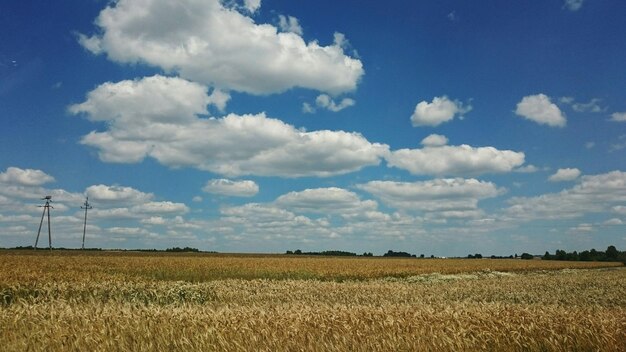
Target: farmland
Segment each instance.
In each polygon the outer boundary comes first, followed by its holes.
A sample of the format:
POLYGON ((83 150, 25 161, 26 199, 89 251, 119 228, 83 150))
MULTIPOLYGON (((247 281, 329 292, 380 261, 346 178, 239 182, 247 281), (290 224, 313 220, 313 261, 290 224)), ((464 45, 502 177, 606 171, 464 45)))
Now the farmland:
POLYGON ((343 258, 246 255, 224 255, 115 252, 0 251, 0 346, 9 351, 156 350, 253 350, 454 351, 484 350, 539 351, 626 351, 626 271, 621 263, 502 260, 343 258))

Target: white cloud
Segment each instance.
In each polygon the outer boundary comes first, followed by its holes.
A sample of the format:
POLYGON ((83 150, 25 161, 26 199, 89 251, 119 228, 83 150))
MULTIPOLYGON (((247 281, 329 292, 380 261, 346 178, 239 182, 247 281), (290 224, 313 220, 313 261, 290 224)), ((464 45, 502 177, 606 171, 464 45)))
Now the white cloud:
POLYGON ((133 237, 140 236, 146 236, 151 235, 149 231, 145 229, 137 227, 112 227, 107 229, 107 233, 108 232, 115 235, 120 235, 133 237))
POLYGON ((514 219, 530 220, 539 219, 562 219, 579 217, 587 213, 598 213, 611 209, 615 212, 616 203, 626 202, 626 172, 614 171, 604 174, 589 176, 582 176, 578 184, 572 188, 556 193, 546 194, 534 197, 512 197, 508 202, 511 206, 505 210, 506 215, 514 219))
POLYGON ((377 207, 377 202, 370 200, 362 201, 356 193, 340 188, 332 187, 330 188, 307 189, 299 192, 290 192, 276 199, 275 205, 282 208, 301 213, 309 213, 338 214, 348 216, 369 211, 375 211, 377 207))
POLYGON ((168 201, 161 201, 159 202, 148 202, 134 206, 130 210, 135 213, 146 214, 183 214, 188 212, 189 208, 185 204, 181 203, 176 203, 168 201))
POLYGON ((517 105, 516 114, 540 124, 546 124, 555 127, 564 127, 566 124, 566 118, 558 107, 550 101, 550 98, 543 94, 525 96, 517 105))
POLYGON ((606 110, 606 108, 601 107, 598 103, 602 100, 595 98, 593 99, 587 103, 574 103, 572 106, 573 110, 577 112, 587 112, 598 113, 602 112, 606 110))
POLYGON ((316 111, 316 109, 308 103, 306 102, 304 102, 302 106, 302 112, 305 113, 315 113, 316 111))
MULTIPOLYGON (((343 41, 338 41, 336 36, 333 45, 321 46, 316 40, 306 43, 301 36, 293 32, 281 32, 271 24, 256 24, 254 20, 235 8, 226 8, 220 0, 183 0, 179 1, 157 0, 118 0, 102 10, 95 22, 99 33, 90 37, 81 34, 78 41, 88 50, 95 54, 106 53, 109 59, 121 63, 144 63, 161 68, 167 72, 175 72, 185 78, 220 88, 256 94, 268 94, 281 92, 296 87, 308 88, 335 94, 354 90, 364 72, 361 61, 344 54, 343 41)), ((245 1, 247 11, 257 11, 260 5, 260 1, 245 1)))
POLYGON ((617 206, 612 207, 611 211, 614 213, 626 216, 626 206, 619 205, 617 206))
POLYGON ((423 146, 430 147, 437 147, 446 145, 448 142, 448 138, 442 135, 435 134, 431 134, 422 140, 421 143, 423 146))
POLYGON ((586 223, 583 223, 579 224, 575 227, 571 227, 569 230, 569 232, 574 233, 586 233, 593 232, 594 229, 592 224, 586 223))
POLYGON ((207 102, 209 104, 215 105, 221 113, 224 111, 227 103, 230 99, 231 97, 229 93, 222 91, 218 89, 214 89, 210 96, 208 97, 207 102))
POLYGON ((234 181, 226 179, 213 179, 208 181, 202 190, 207 193, 225 196, 246 197, 251 197, 255 195, 259 192, 259 187, 254 181, 248 180, 234 181))
POLYGON ((388 166, 404 169, 415 175, 476 175, 480 174, 509 172, 523 164, 525 157, 524 153, 507 150, 499 150, 493 147, 472 147, 467 145, 453 146, 444 145, 440 146, 427 146, 421 149, 402 149, 391 152, 387 158, 388 166))
POLYGON ((189 166, 228 176, 254 175, 291 177, 312 176, 329 176, 356 171, 366 166, 378 165, 381 159, 388 151, 388 146, 369 142, 360 134, 341 131, 321 131, 305 132, 276 119, 268 118, 264 114, 240 116, 233 114, 220 118, 198 118, 206 112, 207 96, 205 87, 177 78, 155 76, 138 80, 103 84, 89 93, 86 102, 70 106, 69 111, 75 114, 83 112, 91 121, 107 121, 106 130, 102 132, 93 131, 82 138, 81 143, 98 149, 100 159, 107 162, 137 163, 149 156, 165 165, 173 167, 189 166))
POLYGON ((316 103, 317 107, 323 108, 329 110, 333 112, 337 112, 342 110, 348 107, 355 105, 355 101, 350 98, 343 98, 338 105, 329 95, 325 94, 320 94, 316 99, 316 103))
POLYGON ((626 112, 616 112, 611 115, 611 117, 610 121, 619 122, 626 122, 626 112))
POLYGON ((443 217, 462 217, 480 215, 477 205, 479 200, 498 196, 504 190, 498 189, 494 183, 470 179, 454 178, 456 179, 441 179, 413 182, 373 181, 356 186, 372 194, 389 206, 404 210, 416 210, 428 212, 440 212, 443 217))
POLYGON ((571 11, 577 11, 582 7, 584 0, 565 0, 563 7, 571 11))
POLYGON ((549 181, 554 182, 572 181, 576 179, 580 176, 581 173, 579 169, 575 168, 566 168, 562 169, 558 169, 557 172, 549 177, 549 181))
POLYGON ((585 112, 598 113, 606 111, 606 107, 603 107, 599 104, 602 100, 598 98, 593 98, 587 103, 576 102, 573 97, 561 97, 559 100, 562 104, 571 105, 572 109, 577 112, 585 112))
POLYGON ((244 6, 249 12, 253 13, 257 11, 261 6, 261 0, 244 0, 244 6))
POLYGON ((529 165, 531 164, 521 167, 517 168, 513 171, 520 173, 534 173, 540 170, 539 169, 539 168, 534 165, 529 165))
POLYGON ((99 202, 113 203, 127 205, 143 203, 150 201, 154 196, 153 194, 145 193, 131 187, 117 186, 115 185, 111 186, 99 184, 101 185, 94 185, 90 186, 86 189, 85 193, 92 201, 99 202))
POLYGON ((147 218, 140 221, 142 224, 151 225, 162 225, 166 224, 166 220, 163 217, 159 216, 152 216, 154 217, 147 218))
POLYGON ((8 167, 6 171, 0 174, 0 182, 5 183, 18 185, 25 186, 38 186, 55 181, 54 177, 47 174, 40 170, 30 169, 23 169, 15 167, 8 167))
POLYGON ((624 223, 621 219, 615 218, 611 218, 613 219, 606 220, 603 224, 603 225, 614 226, 619 225, 623 225, 624 223))
POLYGON ((472 106, 470 105, 465 106, 460 102, 456 100, 452 101, 446 95, 441 97, 434 97, 430 104, 426 101, 422 101, 416 105, 414 112, 411 118, 413 126, 436 126, 442 123, 447 122, 453 119, 455 115, 462 117, 462 115, 472 110, 472 106))
POLYGON ((290 16, 279 15, 279 27, 282 32, 289 32, 294 33, 301 36, 303 35, 303 31, 302 28, 299 23, 297 18, 290 16))

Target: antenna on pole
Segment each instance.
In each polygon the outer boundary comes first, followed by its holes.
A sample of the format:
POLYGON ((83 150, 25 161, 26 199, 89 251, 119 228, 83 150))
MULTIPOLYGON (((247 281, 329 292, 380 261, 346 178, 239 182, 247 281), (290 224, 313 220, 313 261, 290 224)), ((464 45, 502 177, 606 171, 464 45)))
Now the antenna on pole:
POLYGON ((88 210, 94 208, 89 204, 88 200, 88 197, 86 197, 86 199, 83 205, 85 205, 80 208, 85 210, 84 223, 84 227, 82 241, 82 245, 81 249, 84 250, 84 246, 86 230, 87 214, 87 212, 88 210))
POLYGON ((41 230, 43 223, 44 217, 47 211, 48 230, 49 238, 49 249, 52 250, 51 241, 51 237, 50 216, 50 208, 54 208, 50 205, 51 200, 51 196, 46 196, 41 200, 45 200, 45 205, 38 207, 43 207, 43 211, 42 216, 39 227, 35 244, 34 248, 36 251, 41 230))

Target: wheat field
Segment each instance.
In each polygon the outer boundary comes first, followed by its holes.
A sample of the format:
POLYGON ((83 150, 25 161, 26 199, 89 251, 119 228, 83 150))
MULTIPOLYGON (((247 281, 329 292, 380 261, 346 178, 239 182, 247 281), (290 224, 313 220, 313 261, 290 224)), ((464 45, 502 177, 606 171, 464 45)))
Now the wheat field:
POLYGON ((457 260, 299 257, 277 256, 91 252, 0 251, 0 346, 6 351, 382 351, 626 351, 626 269, 619 263, 597 263, 507 260, 457 260))

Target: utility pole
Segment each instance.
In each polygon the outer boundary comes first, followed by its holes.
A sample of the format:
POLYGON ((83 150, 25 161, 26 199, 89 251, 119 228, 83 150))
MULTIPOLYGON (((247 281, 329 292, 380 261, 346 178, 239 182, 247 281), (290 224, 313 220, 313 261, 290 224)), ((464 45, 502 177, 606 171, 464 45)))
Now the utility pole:
POLYGON ((54 208, 50 205, 51 200, 51 196, 47 196, 43 198, 42 199, 42 200, 46 200, 45 205, 39 207, 43 207, 43 211, 37 236, 34 248, 36 250, 44 218, 45 217, 47 211, 48 230, 49 236, 49 249, 52 250, 51 241, 51 237, 50 216, 50 208, 54 208))
POLYGON ((81 249, 84 250, 85 246, 84 248, 86 229, 87 215, 87 211, 93 207, 88 203, 88 198, 87 196, 85 201, 84 206, 80 206, 82 207, 80 208, 85 210, 84 223, 84 228, 82 240, 82 245, 81 249))

